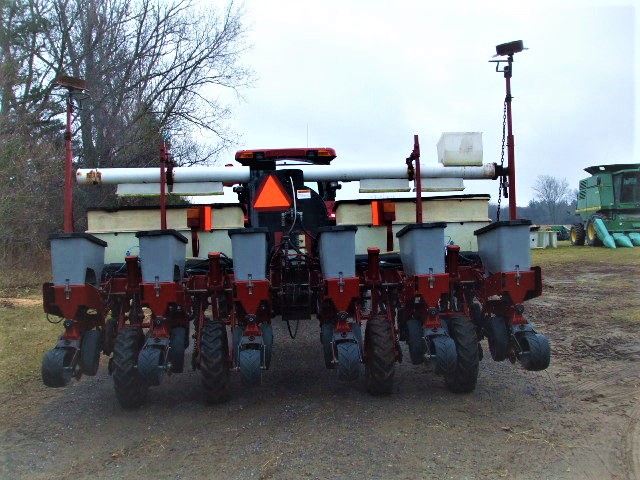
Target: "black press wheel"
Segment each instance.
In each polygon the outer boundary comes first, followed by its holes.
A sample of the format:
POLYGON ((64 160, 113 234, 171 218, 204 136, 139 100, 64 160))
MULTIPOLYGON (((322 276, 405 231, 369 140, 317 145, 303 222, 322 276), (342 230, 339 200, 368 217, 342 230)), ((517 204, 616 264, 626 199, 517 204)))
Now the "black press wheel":
POLYGON ((585 242, 586 234, 584 226, 582 223, 577 223, 572 226, 570 232, 570 241, 571 245, 576 246, 583 246, 585 242))
POLYGON ((114 346, 113 365, 113 374, 114 384, 117 400, 124 409, 140 407, 146 400, 148 389, 147 385, 139 375, 137 367, 138 356, 141 348, 144 343, 144 336, 140 328, 128 326, 122 329, 117 335, 114 346))
POLYGON ((172 372, 181 373, 184 371, 184 365, 185 351, 188 344, 188 333, 186 327, 175 327, 171 329, 170 341, 169 360, 172 366, 172 372))
POLYGON ((73 375, 72 369, 70 364, 74 354, 74 349, 60 348, 55 348, 46 352, 43 358, 41 371, 43 383, 48 387, 63 387, 69 384, 73 375))
MULTIPOLYGON (((473 322, 477 330, 478 334, 482 331, 483 325, 483 313, 482 306, 476 302, 472 302, 470 305, 470 315, 473 322)), ((478 335, 479 339, 482 335, 478 335)))
POLYGON ((435 373, 445 375, 454 375, 457 367, 457 354, 456 345, 452 338, 443 335, 439 335, 432 338, 431 341, 432 346, 435 356, 435 373))
POLYGON ((320 336, 323 349, 323 356, 325 363, 326 369, 331 369, 335 368, 334 361, 333 343, 334 327, 334 323, 325 323, 321 325, 321 331, 320 336))
POLYGON ((137 370, 140 376, 147 385, 152 386, 159 386, 164 377, 165 371, 165 352, 164 348, 155 346, 145 346, 140 352, 138 356, 137 370))
POLYGON ((103 350, 104 354, 108 356, 113 352, 113 350, 117 333, 117 318, 112 317, 107 319, 105 323, 104 333, 103 350))
POLYGON ((395 353, 393 333, 391 325, 385 316, 377 315, 368 320, 365 333, 365 351, 366 355, 365 370, 365 379, 368 392, 373 395, 387 395, 392 393, 395 369, 395 353))
POLYGON ((261 382, 261 352, 259 349, 249 348, 238 351, 238 367, 242 383, 246 386, 251 387, 259 386, 261 382))
POLYGON ((102 332, 96 329, 87 331, 83 334, 80 352, 80 360, 83 373, 89 376, 95 376, 99 367, 100 355, 102 348, 102 332))
POLYGON ((449 318, 448 322, 449 333, 456 345, 457 361, 456 369, 452 372, 448 374, 445 373, 445 382, 450 391, 457 393, 468 393, 475 389, 477 381, 479 366, 479 355, 476 331, 474 326, 469 318, 460 315, 456 315, 449 318))
POLYGON ((408 344, 410 356, 412 364, 417 365, 424 363, 424 356, 426 352, 426 343, 424 337, 424 331, 423 324, 420 320, 411 318, 406 321, 407 344, 408 344))
POLYGON ((207 320, 203 326, 201 337, 200 350, 200 368, 202 375, 202 382, 207 400, 211 403, 221 403, 226 402, 229 398, 230 383, 229 372, 229 364, 228 360, 229 354, 226 326, 222 323, 217 321, 207 320))
POLYGON ((509 337, 509 330, 505 318, 501 316, 492 316, 486 319, 484 330, 487 339, 491 356, 494 361, 503 361, 508 357, 509 337))
POLYGON ((264 347, 262 361, 262 362, 266 370, 269 370, 272 356, 273 342, 273 332, 272 325, 264 323, 265 324, 261 324, 261 328, 264 347))
POLYGON ((342 342, 337 344, 338 374, 338 378, 342 381, 350 382, 355 380, 359 377, 361 361, 360 360, 360 349, 357 342, 349 341, 347 342, 342 342))
POLYGON ((527 332, 517 338, 521 351, 518 357, 520 362, 525 369, 531 371, 538 371, 546 369, 550 363, 550 345, 548 340, 544 335, 531 332, 527 332))

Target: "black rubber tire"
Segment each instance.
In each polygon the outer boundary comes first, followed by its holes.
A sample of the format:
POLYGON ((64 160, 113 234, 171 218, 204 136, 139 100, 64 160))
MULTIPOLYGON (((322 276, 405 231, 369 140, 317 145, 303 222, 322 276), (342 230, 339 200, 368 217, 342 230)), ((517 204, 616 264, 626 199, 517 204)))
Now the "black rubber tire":
POLYGON ((585 243, 586 234, 584 224, 582 223, 577 223, 572 225, 570 232, 570 241, 571 245, 576 246, 583 246, 585 243))
POLYGON ((362 352, 363 348, 363 344, 362 329, 361 325, 355 322, 354 322, 349 323, 349 324, 353 334, 354 338, 357 343, 359 347, 360 352, 362 352))
POLYGON ((404 317, 404 308, 397 308, 395 317, 396 319, 396 323, 398 326, 398 337, 399 341, 403 342, 407 342, 406 321, 404 317))
POLYGON ((503 361, 507 358, 508 354, 509 342, 510 336, 506 321, 502 316, 492 316, 486 320, 484 329, 487 339, 491 356, 493 360, 498 362, 503 361))
POLYGON ((117 318, 108 318, 105 323, 104 334, 104 338, 102 348, 104 354, 108 356, 112 354, 114 348, 115 340, 117 333, 117 318))
POLYGON ((140 352, 138 356, 137 370, 140 376, 148 386, 159 386, 164 377, 165 371, 164 367, 165 355, 163 348, 152 346, 145 346, 140 352))
POLYGON ((202 383, 207 401, 211 403, 222 403, 228 401, 230 394, 230 372, 228 359, 229 355, 227 333, 226 326, 222 323, 217 321, 207 320, 203 326, 201 337, 200 350, 200 369, 202 376, 202 383))
POLYGON ((600 214, 595 214, 590 217, 587 223, 586 230, 586 241, 589 246, 603 246, 602 240, 598 237, 595 229, 594 222, 597 219, 605 220, 608 218, 604 215, 600 214))
POLYGON ((102 348, 102 332, 96 329, 87 331, 83 334, 80 352, 80 364, 82 369, 82 373, 89 376, 95 376, 99 369, 100 355, 102 348))
POLYGON ((365 350, 366 354, 365 371, 365 380, 368 392, 373 395, 390 395, 393 391, 393 386, 395 371, 395 348, 392 327, 388 320, 383 316, 374 316, 367 322, 365 334, 365 350))
POLYGON ((246 386, 249 387, 259 386, 261 382, 261 351, 257 349, 253 349, 249 348, 238 351, 238 367, 242 383, 246 386))
POLYGON ((525 353, 519 357, 520 362, 525 369, 531 371, 540 371, 545 369, 549 366, 551 353, 549 341, 544 335, 532 332, 528 332, 518 337, 518 342, 525 353))
POLYGON ((469 318, 462 316, 456 315, 450 317, 447 322, 450 336, 455 342, 457 354, 457 365, 454 372, 450 374, 445 374, 445 383, 449 390, 456 393, 467 393, 473 391, 476 386, 479 368, 479 358, 477 338, 474 326, 469 318))
POLYGON ((426 343, 424 339, 424 330, 422 321, 411 318, 406 321, 407 344, 409 349, 410 357, 412 364, 419 365, 424 363, 424 356, 426 352, 426 343))
POLYGON ((562 228, 562 229, 555 230, 557 234, 557 240, 562 241, 570 240, 570 236, 569 232, 566 228, 562 228))
POLYGON ((148 391, 148 387, 138 373, 137 364, 139 352, 144 342, 144 336, 140 328, 128 326, 122 329, 117 335, 114 346, 113 365, 113 372, 114 386, 117 400, 122 407, 126 409, 136 408, 142 405, 146 400, 148 391))
POLYGON ((342 381, 349 382, 354 381, 359 377, 361 361, 360 360, 360 349, 357 342, 342 342, 337 345, 338 371, 338 378, 342 381))
POLYGON ((431 339, 434 350, 435 358, 435 371, 437 374, 448 375, 454 375, 457 367, 457 354, 456 345, 452 338, 442 335, 438 335, 431 339))
POLYGON ((264 348, 262 361, 265 367, 265 369, 269 369, 272 357, 273 341, 273 329, 271 324, 265 324, 261 324, 262 338, 263 338, 264 348))
POLYGON ((232 337, 231 341, 234 358, 234 361, 237 365, 237 355, 239 351, 240 343, 243 337, 244 329, 242 326, 237 326, 232 329, 231 333, 232 337))
POLYGON ((73 373, 69 366, 74 350, 65 348, 53 348, 45 353, 43 357, 41 372, 44 385, 48 387, 57 388, 66 386, 70 383, 73 373))
POLYGON ((326 369, 333 369, 337 366, 333 363, 334 357, 333 349, 333 345, 334 323, 325 323, 321 325, 321 340, 323 351, 323 356, 326 369))
POLYGON ((171 329, 170 341, 169 360, 172 366, 171 370, 175 373, 181 373, 184 371, 185 351, 188 344, 188 332, 186 327, 175 327, 171 329))
POLYGON ((479 303, 471 302, 470 305, 470 315, 476 329, 479 334, 482 330, 483 326, 483 314, 482 307, 479 303))

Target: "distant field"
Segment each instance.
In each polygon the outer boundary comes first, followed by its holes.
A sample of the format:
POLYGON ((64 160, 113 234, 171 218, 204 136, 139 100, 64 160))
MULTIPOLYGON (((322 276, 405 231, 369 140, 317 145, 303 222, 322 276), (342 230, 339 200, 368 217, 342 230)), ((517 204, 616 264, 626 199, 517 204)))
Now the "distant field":
POLYGON ((576 262, 600 264, 604 263, 611 264, 636 264, 640 265, 640 247, 609 249, 602 247, 591 247, 585 246, 579 247, 571 246, 568 241, 558 242, 558 249, 536 249, 532 250, 532 258, 533 264, 538 264, 541 266, 551 266, 570 265, 576 262))
POLYGON ((575 247, 566 242, 559 242, 558 249, 532 250, 532 264, 541 266, 543 275, 543 293, 542 300, 556 293, 552 285, 557 281, 564 285, 572 286, 573 291, 564 297, 566 309, 573 312, 586 309, 612 321, 640 326, 640 247, 609 249, 602 247, 575 247), (598 292, 597 298, 589 292, 598 292), (545 289, 545 285, 551 286, 545 289))

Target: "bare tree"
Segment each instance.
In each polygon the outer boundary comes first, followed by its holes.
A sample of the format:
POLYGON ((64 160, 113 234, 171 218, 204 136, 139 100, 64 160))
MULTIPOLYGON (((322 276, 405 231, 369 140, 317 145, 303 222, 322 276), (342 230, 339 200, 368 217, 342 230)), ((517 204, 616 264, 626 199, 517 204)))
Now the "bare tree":
POLYGON ((565 205, 570 199, 571 191, 568 183, 565 178, 560 179, 547 175, 539 175, 536 179, 533 188, 536 195, 536 199, 544 206, 548 213, 551 223, 557 223, 560 205, 565 205))
MULTIPOLYGON (((83 101, 76 118, 75 152, 77 167, 114 166, 144 166, 157 163, 159 139, 170 137, 175 160, 181 164, 211 162, 219 151, 234 142, 234 136, 224 125, 230 109, 217 100, 222 89, 238 91, 249 82, 249 72, 239 62, 245 48, 241 9, 230 3, 220 10, 204 4, 200 9, 194 0, 1 0, 0 9, 0 176, 4 183, 0 193, 0 214, 3 219, 12 219, 17 228, 3 229, 3 254, 21 246, 11 239, 18 239, 30 220, 35 232, 48 232, 57 228, 61 220, 58 210, 62 196, 60 176, 63 172, 62 122, 65 105, 60 91, 55 89, 55 80, 61 73, 87 79, 90 97, 83 101), (203 128, 219 140, 211 146, 200 144, 194 139, 203 128)), ((110 189, 75 192, 79 203, 98 205, 110 189)), ((42 234, 31 239, 41 240, 42 234)))
POLYGON ((200 8, 191 0, 4 0, 0 6, 0 113, 6 116, 18 113, 38 113, 29 120, 44 125, 54 121, 64 108, 63 102, 54 97, 55 78, 63 73, 87 80, 90 97, 83 104, 80 113, 80 163, 90 168, 97 165, 142 166, 148 163, 149 146, 155 151, 160 137, 172 136, 175 158, 182 164, 207 162, 234 141, 234 135, 224 126, 230 109, 218 100, 221 89, 238 90, 249 82, 249 72, 238 62, 245 49, 241 10, 231 3, 219 11, 208 6, 200 8), (211 132, 219 141, 211 147, 193 148, 193 132, 200 129, 211 132), (197 157, 186 157, 184 151, 199 152, 197 157))
POLYGON ((49 26, 46 17, 52 10, 45 0, 5 0, 0 3, 0 182, 0 262, 3 266, 12 265, 27 257, 44 245, 49 232, 56 229, 61 222, 61 187, 64 173, 62 166, 63 151, 59 134, 62 124, 53 118, 60 108, 51 98, 52 85, 46 78, 55 78, 55 72, 38 60, 46 51, 45 32, 49 26))
MULTIPOLYGON (((13 118, 13 124, 18 116, 23 116, 22 120, 31 122, 33 126, 42 126, 51 120, 50 109, 58 113, 60 109, 50 102, 53 83, 56 73, 55 66, 40 61, 47 48, 45 31, 51 26, 47 18, 53 10, 49 2, 45 0, 6 0, 0 3, 0 112, 4 120, 13 118)), ((9 127, 12 123, 5 121, 3 127, 9 127)))
POLYGON ((62 222, 62 196, 60 187, 64 180, 64 171, 57 160, 63 156, 63 148, 44 136, 34 138, 29 119, 8 129, 0 116, 0 178, 2 182, 0 193, 0 266, 12 265, 25 259, 44 246, 49 233, 57 229, 62 222))
POLYGON ((179 163, 202 163, 230 144, 233 138, 223 126, 229 112, 228 107, 217 102, 217 88, 237 89, 247 84, 248 72, 237 63, 244 48, 241 12, 231 3, 221 12, 209 8, 198 11, 192 0, 177 0, 170 2, 155 0, 55 0, 56 28, 61 37, 51 40, 68 46, 62 66, 74 76, 83 77, 88 82, 91 98, 83 107, 81 114, 82 142, 85 154, 82 162, 90 168, 97 165, 142 166, 149 163, 149 147, 154 153, 160 136, 171 136, 177 149, 174 153, 179 163), (219 140, 218 144, 206 151, 198 158, 185 158, 183 146, 191 151, 189 138, 194 128, 212 132, 219 140))

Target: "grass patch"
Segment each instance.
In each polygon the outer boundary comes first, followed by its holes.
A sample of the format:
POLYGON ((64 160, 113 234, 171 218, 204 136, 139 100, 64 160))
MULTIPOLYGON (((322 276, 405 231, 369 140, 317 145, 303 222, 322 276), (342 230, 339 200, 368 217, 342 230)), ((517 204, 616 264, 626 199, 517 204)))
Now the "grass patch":
POLYGON ((43 353, 53 347, 58 336, 63 330, 61 326, 50 324, 46 319, 42 308, 40 296, 19 300, 0 300, 0 365, 0 391, 7 392, 24 383, 40 379, 40 369, 43 353))
POLYGON ((57 338, 62 332, 62 325, 54 325, 47 322, 42 306, 42 297, 41 293, 42 283, 50 280, 51 275, 49 259, 34 256, 26 265, 16 265, 0 264, 0 392, 8 392, 27 382, 40 381, 40 370, 42 358, 45 351, 53 347, 57 338))
POLYGON ((532 264, 545 267, 569 266, 572 264, 588 264, 601 265, 605 264, 616 265, 635 265, 640 266, 640 247, 630 248, 623 248, 609 249, 604 247, 572 246, 568 241, 558 242, 558 249, 536 249, 532 250, 532 264))
POLYGON ((547 286, 543 288, 543 296, 554 298, 558 304, 571 307, 566 313, 578 317, 590 318, 595 315, 614 324, 635 326, 640 325, 640 286, 637 281, 640 276, 640 247, 609 249, 602 247, 575 247, 566 242, 560 242, 557 249, 532 250, 532 264, 541 266, 543 279, 547 286))

